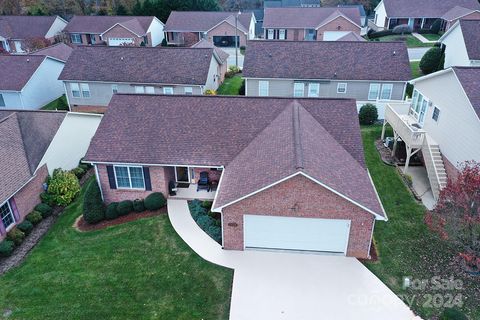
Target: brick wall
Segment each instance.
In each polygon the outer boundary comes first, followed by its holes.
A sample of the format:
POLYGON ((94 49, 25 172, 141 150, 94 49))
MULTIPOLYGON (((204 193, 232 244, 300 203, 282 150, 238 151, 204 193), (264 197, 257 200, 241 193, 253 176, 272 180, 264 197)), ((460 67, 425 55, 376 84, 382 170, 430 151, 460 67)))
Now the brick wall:
POLYGON ((448 180, 449 179, 456 180, 459 174, 459 171, 455 165, 453 164, 442 154, 442 158, 444 163, 445 170, 446 170, 448 180))
POLYGON ((350 237, 348 245, 347 255, 359 258, 368 258, 374 216, 366 211, 306 178, 302 176, 296 176, 271 188, 236 203, 223 209, 223 225, 224 249, 243 250, 243 214, 251 214, 281 216, 289 216, 318 218, 347 219, 351 220, 350 237), (297 211, 292 211, 292 207, 298 207, 297 211))
POLYGON ((107 32, 103 34, 102 38, 107 44, 108 46, 108 39, 111 38, 132 38, 134 41, 134 45, 139 47, 143 40, 143 37, 139 37, 137 36, 133 33, 123 27, 119 25, 117 25, 111 29, 107 32))
POLYGON ((331 21, 317 30, 317 40, 323 40, 323 35, 325 31, 351 31, 356 33, 360 35, 361 28, 349 21, 343 17, 337 17, 337 18, 331 21))
POLYGON ((102 114, 106 112, 107 108, 108 107, 100 106, 92 106, 88 105, 77 106, 75 105, 70 107, 72 112, 77 112, 96 113, 100 113, 102 114))
POLYGON ((43 165, 37 172, 36 176, 26 185, 18 192, 14 195, 14 199, 20 216, 21 221, 33 210, 35 206, 41 202, 39 195, 43 192, 43 184, 48 175, 47 165, 43 165))
MULTIPOLYGON (((230 24, 226 22, 224 22, 219 25, 213 29, 208 32, 207 36, 207 40, 213 43, 213 37, 216 36, 235 36, 235 27, 230 24)), ((240 42, 240 46, 246 46, 247 38, 247 37, 242 31, 238 30, 237 35, 239 36, 240 42)))
POLYGON ((198 180, 202 171, 204 171, 208 172, 208 176, 210 181, 214 180, 219 181, 222 171, 216 170, 212 170, 209 168, 194 168, 193 171, 194 171, 194 175, 195 181, 191 181, 195 184, 198 180))

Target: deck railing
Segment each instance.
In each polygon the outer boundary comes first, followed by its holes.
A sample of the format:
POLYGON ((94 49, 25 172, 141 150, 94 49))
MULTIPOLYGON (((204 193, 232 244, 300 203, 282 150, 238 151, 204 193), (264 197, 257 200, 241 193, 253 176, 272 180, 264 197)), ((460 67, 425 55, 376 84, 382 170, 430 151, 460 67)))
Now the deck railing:
POLYGON ((422 145, 425 138, 425 131, 417 127, 415 119, 408 114, 410 107, 409 103, 403 102, 405 103, 393 103, 387 104, 385 111, 385 119, 392 127, 395 131, 406 144, 413 148, 420 148, 422 145))

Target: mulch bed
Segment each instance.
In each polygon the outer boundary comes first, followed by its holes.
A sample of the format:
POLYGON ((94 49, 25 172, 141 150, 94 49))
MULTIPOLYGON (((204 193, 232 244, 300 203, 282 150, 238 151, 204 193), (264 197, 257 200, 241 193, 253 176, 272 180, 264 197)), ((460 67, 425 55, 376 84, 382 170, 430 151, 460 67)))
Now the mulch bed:
POLYGON ((394 158, 391 154, 391 150, 383 145, 383 141, 380 139, 379 139, 375 141, 376 150, 377 149, 380 155, 382 160, 385 164, 390 165, 392 166, 396 164, 396 162, 394 158))
POLYGON ((358 259, 359 261, 364 262, 377 262, 378 260, 378 254, 376 249, 375 242, 372 240, 370 248, 370 253, 369 251, 370 257, 370 259, 358 259))
POLYGON ((143 218, 155 216, 167 213, 167 206, 155 211, 147 211, 139 213, 133 212, 127 215, 119 217, 115 219, 111 220, 105 220, 100 222, 96 224, 89 224, 83 219, 83 215, 78 218, 75 222, 74 227, 78 230, 84 232, 99 230, 112 226, 121 224, 143 218))

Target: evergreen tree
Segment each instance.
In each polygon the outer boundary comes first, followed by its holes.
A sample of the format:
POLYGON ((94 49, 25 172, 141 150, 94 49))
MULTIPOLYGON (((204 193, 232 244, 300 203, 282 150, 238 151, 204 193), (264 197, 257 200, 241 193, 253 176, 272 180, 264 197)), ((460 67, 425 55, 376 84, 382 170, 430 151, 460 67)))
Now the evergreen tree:
POLYGON ((136 16, 140 16, 144 15, 143 11, 143 7, 141 2, 139 1, 141 0, 137 0, 134 5, 132 9, 132 15, 136 16))
POLYGON ((116 7, 115 14, 119 16, 124 16, 128 15, 128 13, 124 5, 122 4, 120 4, 116 7))

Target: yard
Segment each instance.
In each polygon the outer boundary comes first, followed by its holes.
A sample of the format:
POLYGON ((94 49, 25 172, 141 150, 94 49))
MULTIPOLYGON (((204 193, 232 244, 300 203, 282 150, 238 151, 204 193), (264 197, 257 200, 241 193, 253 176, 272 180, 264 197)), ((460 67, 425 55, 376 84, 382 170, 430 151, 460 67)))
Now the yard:
POLYGON ((424 43, 410 34, 406 34, 408 35, 389 35, 374 39, 370 39, 370 41, 402 41, 406 42, 407 47, 411 48, 420 47, 432 47, 434 43, 424 43))
POLYGON ((414 79, 423 76, 423 74, 420 68, 419 69, 420 61, 410 61, 410 63, 412 74, 412 79, 414 79))
POLYGON ((141 219, 102 230, 83 233, 77 231, 71 226, 82 211, 83 190, 81 195, 64 213, 41 242, 33 250, 25 262, 19 267, 0 277, 0 315, 12 313, 7 319, 123 319, 127 318, 146 319, 228 319, 233 271, 208 263, 195 254, 177 235, 170 224, 168 217, 164 215, 141 219))
POLYGON ((460 309, 470 315, 471 319, 480 319, 480 309, 478 303, 478 298, 480 291, 480 277, 467 275, 457 266, 455 250, 451 248, 428 229, 423 221, 425 208, 416 202, 404 184, 396 168, 383 164, 373 142, 381 136, 381 126, 363 127, 362 132, 367 165, 389 218, 388 222, 376 222, 374 236, 379 254, 379 262, 365 262, 366 266, 373 272, 388 286, 418 313, 425 319, 430 319, 442 312, 444 306, 462 300, 464 304, 460 309), (440 281, 452 278, 461 281, 461 289, 447 289, 438 287, 432 280, 433 276, 438 276, 440 281), (402 288, 404 276, 415 281, 415 285, 407 290, 402 288), (418 283, 422 280, 426 281, 424 287, 418 283))
POLYGON ((423 34, 421 35, 430 41, 438 41, 440 39, 441 35, 437 34, 423 34))
POLYGON ((64 110, 68 111, 69 110, 67 101, 65 95, 63 95, 57 99, 52 101, 46 105, 41 108, 43 110, 64 110))
POLYGON ((236 75, 230 78, 225 78, 224 82, 221 84, 217 91, 218 96, 219 95, 239 95, 239 92, 242 85, 242 79, 240 75, 236 75))

